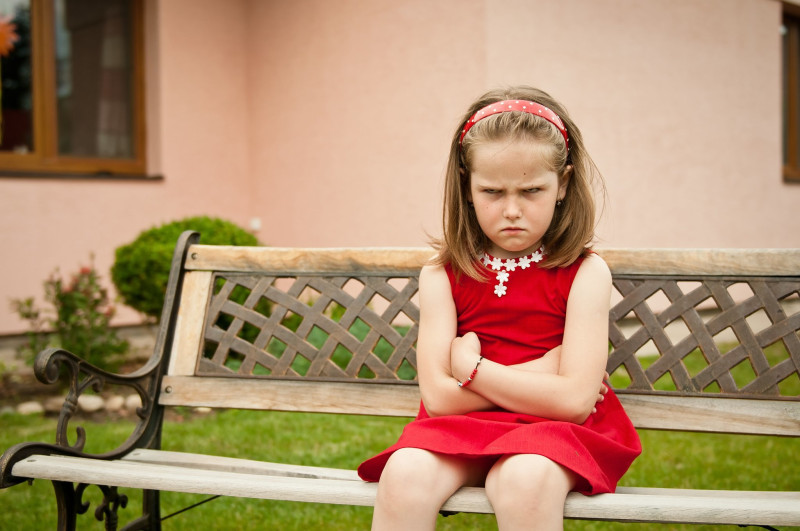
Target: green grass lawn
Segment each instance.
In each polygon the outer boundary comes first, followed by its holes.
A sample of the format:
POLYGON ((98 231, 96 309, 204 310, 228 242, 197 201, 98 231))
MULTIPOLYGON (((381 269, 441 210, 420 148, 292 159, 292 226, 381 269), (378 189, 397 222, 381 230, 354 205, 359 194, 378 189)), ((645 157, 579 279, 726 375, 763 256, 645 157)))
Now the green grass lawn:
MULTIPOLYGON (((202 452, 311 465, 351 468, 396 440, 407 419, 265 412, 225 411, 203 416, 187 415, 186 419, 168 423, 165 428, 164 449, 202 452)), ((622 481, 622 485, 723 489, 755 489, 800 490, 800 462, 798 458, 798 441, 794 439, 641 431, 644 452, 622 481)), ((231 529, 369 529, 371 508, 221 498, 163 522, 164 530, 231 529)), ((52 529, 55 525, 55 503, 49 482, 37 481, 31 486, 24 484, 0 491, 0 529, 52 529)), ((55 421, 48 418, 5 415, 0 418, 0 449, 25 440, 53 440, 55 421)), ((101 423, 85 423, 92 450, 108 449, 123 441, 131 427, 127 421, 114 420, 101 423)), ((567 521, 566 530, 738 529, 734 526, 663 526, 575 521, 567 521)), ((440 519, 439 529, 496 529, 492 515, 460 515, 440 519)), ((164 493, 162 499, 163 516, 206 498, 198 495, 164 493)), ((120 511, 123 523, 141 501, 136 492, 124 490, 130 497, 129 508, 120 511)), ((102 524, 89 514, 79 517, 80 529, 103 529, 102 524)), ((100 498, 98 489, 89 489, 92 512, 100 498)))
MULTIPOLYGON (((354 468, 363 460, 395 442, 408 419, 249 411, 222 411, 207 415, 190 414, 180 407, 172 412, 164 432, 164 449, 339 468, 354 468)), ((681 488, 800 491, 799 440, 787 438, 663 432, 640 430, 644 450, 620 485, 681 488)), ((233 529, 324 529, 339 530, 370 529, 371 508, 227 498, 221 498, 165 521, 164 530, 233 529)), ((0 491, 0 530, 54 529, 56 518, 54 497, 49 481, 36 481, 31 486, 24 484, 0 491)), ((12 414, 0 416, 0 450, 22 441, 54 441, 55 419, 12 414)), ((113 419, 102 422, 84 422, 87 433, 87 452, 111 451, 125 440, 133 427, 127 420, 113 419)), ((642 531, 651 529, 680 530, 740 529, 735 526, 689 526, 566 521, 565 530, 618 530, 642 531)), ((496 529, 493 515, 456 515, 440 519, 438 529, 496 529)), ((190 494, 162 493, 162 515, 168 515, 208 497, 190 494)), ((128 509, 119 511, 122 523, 133 517, 142 500, 136 491, 123 490, 129 497, 128 509)), ((780 386, 783 395, 800 395, 800 381, 794 377, 780 386)), ((89 513, 78 518, 80 529, 104 529, 89 513)), ((687 357, 687 369, 694 375, 705 365, 699 354, 687 357)), ((621 370, 611 376, 616 389, 628 386, 627 374, 621 370)), ((101 498, 98 489, 90 488, 86 497, 93 512, 101 498)), ((771 366, 786 358, 785 349, 768 351, 771 366)), ((747 382, 750 374, 746 369, 733 371, 738 386, 747 382)), ((350 359, 345 351, 336 362, 344 368, 350 359)), ((316 343, 324 343, 326 336, 317 331, 316 343)), ((659 382, 659 388, 674 388, 670 382, 659 382)), ((306 368, 298 365, 295 370, 302 374, 306 368)), ((653 360, 644 359, 642 364, 647 367, 653 360)))

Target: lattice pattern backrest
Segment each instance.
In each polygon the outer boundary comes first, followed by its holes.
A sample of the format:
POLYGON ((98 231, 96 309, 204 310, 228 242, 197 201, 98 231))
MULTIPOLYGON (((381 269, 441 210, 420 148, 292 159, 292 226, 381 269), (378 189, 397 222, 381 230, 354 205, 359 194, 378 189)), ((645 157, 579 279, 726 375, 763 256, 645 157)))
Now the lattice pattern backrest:
MULTIPOLYGON (((610 314, 610 340, 613 348, 608 365, 614 387, 634 392, 723 393, 800 397, 800 280, 795 278, 737 277, 664 277, 648 275, 615 275, 616 299, 610 314)), ((205 325, 203 354, 197 368, 198 374, 283 378, 312 378, 342 380, 412 381, 416 379, 416 342, 419 314, 415 299, 418 287, 416 275, 364 274, 357 276, 277 276, 254 273, 217 273, 205 325)))
POLYGON ((614 284, 622 299, 613 306, 610 315, 610 340, 613 346, 608 365, 609 371, 630 379, 630 390, 676 390, 682 394, 713 392, 760 395, 785 395, 800 399, 800 280, 795 278, 763 277, 672 277, 615 275, 614 284))
POLYGON ((415 345, 419 315, 418 307, 413 301, 418 289, 417 277, 393 277, 388 275, 340 276, 306 276, 284 277, 232 273, 214 275, 215 284, 205 327, 205 344, 197 372, 201 374, 229 374, 291 378, 414 380, 416 376, 416 360, 415 345))

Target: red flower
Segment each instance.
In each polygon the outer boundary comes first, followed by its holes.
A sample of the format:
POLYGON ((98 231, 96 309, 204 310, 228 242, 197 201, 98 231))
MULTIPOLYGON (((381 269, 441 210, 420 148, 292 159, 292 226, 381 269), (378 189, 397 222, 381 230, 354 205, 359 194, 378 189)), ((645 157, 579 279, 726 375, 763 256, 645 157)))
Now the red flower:
POLYGON ((0 56, 8 56, 8 55, 14 47, 14 43, 18 42, 19 38, 16 32, 16 25, 11 23, 11 18, 7 16, 0 16, 0 56))

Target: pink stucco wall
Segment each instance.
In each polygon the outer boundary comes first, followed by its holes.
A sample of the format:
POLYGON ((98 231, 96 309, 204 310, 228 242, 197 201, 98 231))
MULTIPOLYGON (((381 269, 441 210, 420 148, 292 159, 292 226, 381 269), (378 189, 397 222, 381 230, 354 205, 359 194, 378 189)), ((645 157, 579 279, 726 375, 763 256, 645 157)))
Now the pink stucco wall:
POLYGON ((254 155, 253 173, 257 180, 258 212, 264 221, 263 240, 279 245, 402 245, 426 243, 425 231, 438 231, 440 187, 450 136, 467 101, 485 87, 486 64, 484 2, 467 1, 333 2, 304 0, 300 2, 253 2, 251 25, 270 28, 267 35, 251 35, 252 95, 254 155))
POLYGON ((800 245, 800 217, 792 211, 800 196, 800 187, 784 185, 780 175, 780 4, 770 0, 639 1, 621 0, 555 2, 522 0, 482 1, 331 2, 306 0, 298 3, 253 2, 251 26, 264 27, 279 19, 268 34, 251 39, 254 163, 267 240, 282 245, 416 244, 425 241, 424 231, 437 232, 442 169, 449 137, 467 102, 483 90, 504 84, 527 83, 543 87, 567 103, 607 181, 609 199, 600 230, 601 244, 622 246, 737 247, 800 245))
MULTIPOLYGON (((147 0, 148 161, 151 174, 163 175, 165 180, 150 182, 0 179, 0 299, 0 334, 21 331, 5 300, 41 293, 41 281, 56 267, 72 272, 94 252, 97 266, 107 273, 116 248, 150 226, 188 215, 203 214, 225 217, 249 228, 252 219, 261 220, 260 240, 273 245, 320 246, 359 245, 421 245, 439 230, 441 185, 449 137, 466 105, 480 92, 498 85, 524 83, 539 85, 566 102, 607 181, 609 199, 599 232, 604 246, 747 247, 800 247, 799 187, 782 183, 780 172, 780 3, 774 0, 572 0, 564 3, 547 0, 147 0)), ((136 321, 133 312, 122 312, 119 323, 136 321)))

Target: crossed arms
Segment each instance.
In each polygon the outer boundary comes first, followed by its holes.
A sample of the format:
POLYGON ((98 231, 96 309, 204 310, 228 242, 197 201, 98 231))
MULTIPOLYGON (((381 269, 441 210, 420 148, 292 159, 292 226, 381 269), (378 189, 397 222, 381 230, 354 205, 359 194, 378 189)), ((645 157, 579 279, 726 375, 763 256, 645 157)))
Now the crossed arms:
POLYGON ((417 348, 419 378, 422 401, 430 416, 461 414, 498 408, 558 420, 583 423, 593 411, 596 403, 602 400, 606 388, 602 381, 605 375, 608 342, 607 321, 611 290, 611 276, 606 264, 599 256, 592 254, 583 261, 573 283, 568 300, 563 343, 541 358, 520 364, 507 366, 484 359, 473 382, 466 388, 459 387, 456 382, 466 380, 477 364, 480 354, 480 343, 473 332, 457 338, 457 315, 447 274, 442 266, 425 266, 420 276, 420 329, 417 348))

